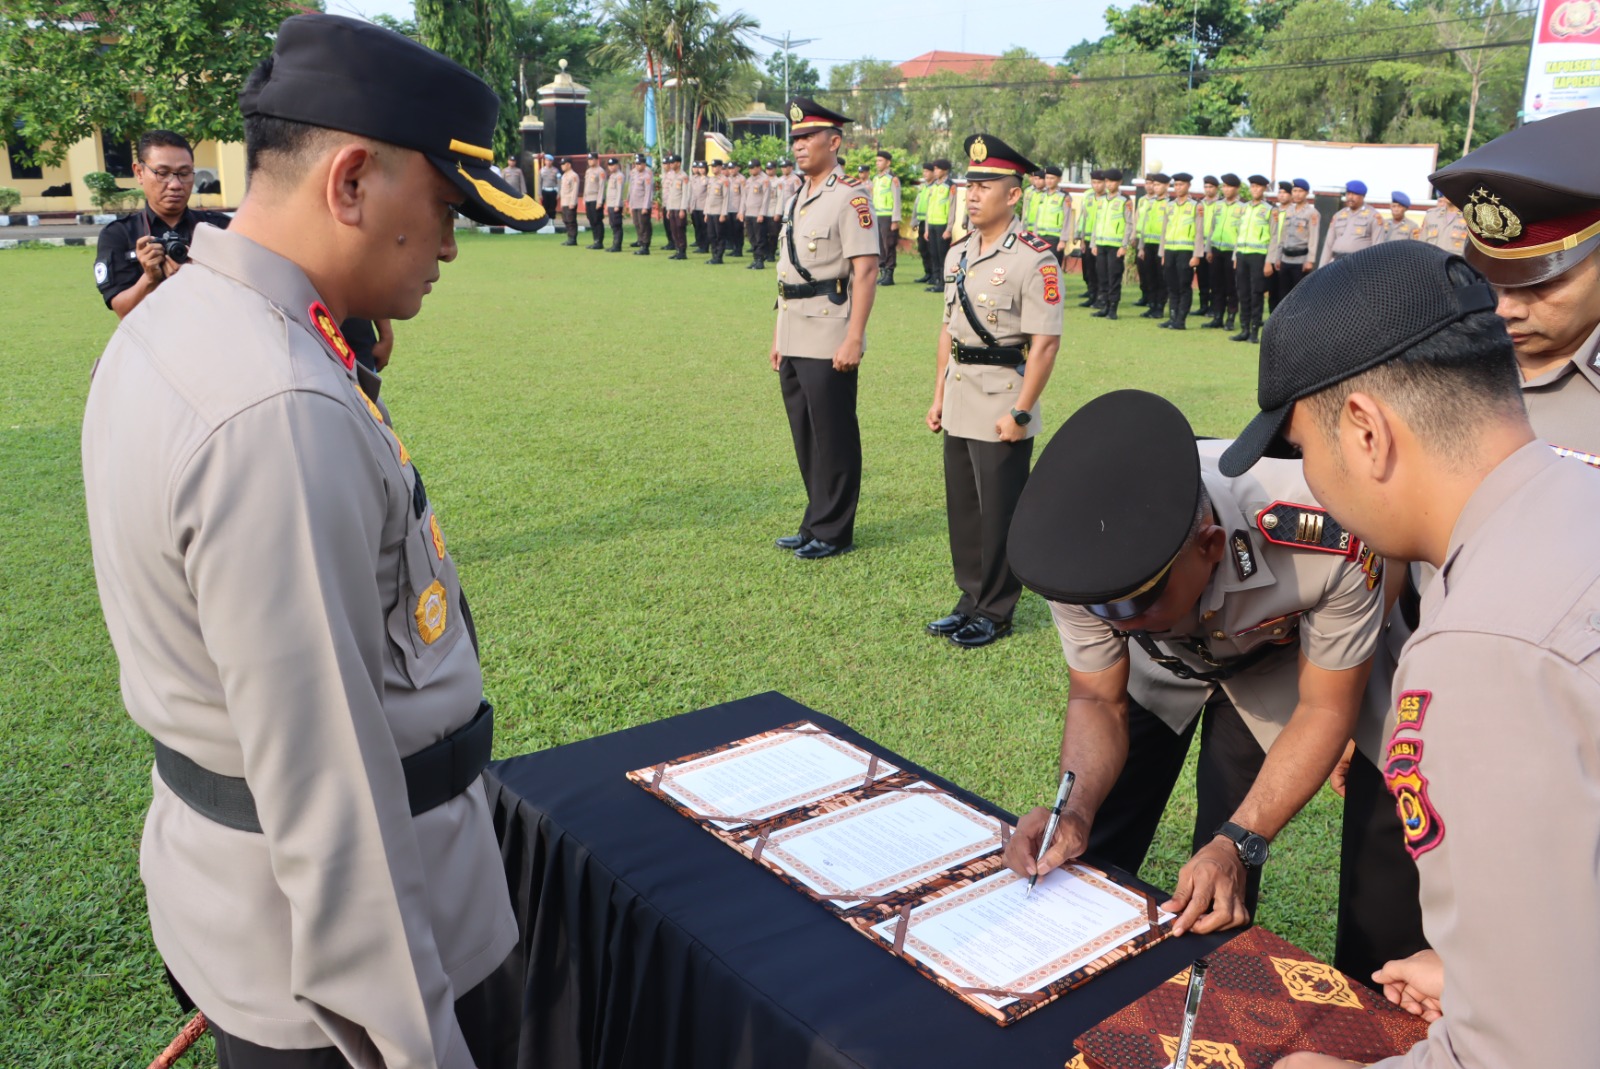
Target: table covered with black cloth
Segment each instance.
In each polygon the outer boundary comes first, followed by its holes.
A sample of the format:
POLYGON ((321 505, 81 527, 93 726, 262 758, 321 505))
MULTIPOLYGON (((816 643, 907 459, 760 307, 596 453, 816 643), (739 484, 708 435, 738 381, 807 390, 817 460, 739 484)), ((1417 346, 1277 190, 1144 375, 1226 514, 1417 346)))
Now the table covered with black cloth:
POLYGON ((768 693, 491 765, 487 783, 521 930, 526 972, 519 1069, 674 1069, 967 1066, 1060 1069, 1073 1054, 1072 1039, 1227 940, 1228 936, 1188 936, 1160 944, 1003 1029, 625 778, 625 772, 806 719, 959 795, 980 809, 1011 821, 1006 812, 778 693, 768 693))

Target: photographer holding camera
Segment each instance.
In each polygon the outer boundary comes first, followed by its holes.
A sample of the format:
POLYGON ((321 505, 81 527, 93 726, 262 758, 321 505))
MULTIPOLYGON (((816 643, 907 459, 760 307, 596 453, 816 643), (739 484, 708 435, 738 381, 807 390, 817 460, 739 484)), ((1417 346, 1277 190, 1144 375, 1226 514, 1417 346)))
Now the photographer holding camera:
POLYGON ((108 307, 123 318, 186 261, 196 224, 204 222, 226 229, 230 218, 220 213, 188 209, 195 182, 193 150, 185 137, 167 130, 149 130, 139 138, 134 173, 146 197, 142 211, 104 226, 100 234, 94 270, 96 283, 108 307))

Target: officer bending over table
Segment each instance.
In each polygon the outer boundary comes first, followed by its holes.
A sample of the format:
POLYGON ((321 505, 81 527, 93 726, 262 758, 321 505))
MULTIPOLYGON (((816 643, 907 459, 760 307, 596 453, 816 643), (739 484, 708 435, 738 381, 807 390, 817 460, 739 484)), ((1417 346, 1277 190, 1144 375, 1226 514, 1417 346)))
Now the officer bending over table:
MULTIPOLYGON (((1044 450, 1018 506, 1008 542, 1012 567, 1023 584, 1049 600, 1067 659, 1070 685, 1059 767, 1076 772, 1077 786, 1039 872, 1085 853, 1135 873, 1141 866, 1198 726, 1200 739, 1194 851, 1166 908, 1180 914, 1173 931, 1212 932, 1249 922, 1270 842, 1318 789, 1353 734, 1383 616, 1381 565, 1316 504, 1295 461, 1272 462, 1239 479, 1219 475, 1216 461, 1226 443, 1196 441, 1187 420, 1170 402, 1149 393, 1126 389, 1092 400, 1067 421, 1044 450)), ((1031 875, 1048 814, 1042 807, 1024 817, 1005 854, 1011 868, 1031 875)))

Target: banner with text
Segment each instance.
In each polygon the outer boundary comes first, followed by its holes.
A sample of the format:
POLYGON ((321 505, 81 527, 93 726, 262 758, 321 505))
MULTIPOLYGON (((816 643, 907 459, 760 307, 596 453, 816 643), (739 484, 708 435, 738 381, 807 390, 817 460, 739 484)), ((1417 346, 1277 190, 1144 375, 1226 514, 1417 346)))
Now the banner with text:
POLYGON ((1524 104, 1524 122, 1530 122, 1568 111, 1600 105, 1600 0, 1540 0, 1537 30, 1531 49, 1524 104))

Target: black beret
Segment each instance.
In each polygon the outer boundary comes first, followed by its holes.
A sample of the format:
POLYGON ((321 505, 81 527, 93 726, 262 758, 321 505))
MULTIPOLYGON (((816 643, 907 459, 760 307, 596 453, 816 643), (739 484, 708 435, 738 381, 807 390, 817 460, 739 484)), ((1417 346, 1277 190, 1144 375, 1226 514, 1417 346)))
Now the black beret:
POLYGON ((1226 186, 1239 187, 1241 184, 1241 180, 1237 174, 1230 172, 1221 175, 1221 184, 1226 186))
POLYGON ((1090 171, 1090 180, 1103 180, 1104 176, 1104 172, 1098 168, 1090 171))
POLYGON ((854 120, 839 113, 823 107, 810 98, 796 96, 790 99, 788 106, 791 136, 798 134, 806 134, 823 129, 830 129, 842 133, 843 127, 854 120))
POLYGON ((892 161, 893 158, 891 153, 887 150, 879 149, 876 153, 876 157, 892 161))
POLYGON ((1058 430, 1040 456, 1017 505, 1006 546, 1013 572, 1024 585, 1051 601, 1097 605, 1127 597, 1161 573, 1186 543, 1199 505, 1202 484, 1199 454, 1190 424, 1170 401, 1145 391, 1121 390, 1098 397, 1079 409, 1058 430))
POLYGON ((1257 174, 1249 176, 1248 182, 1252 185, 1270 186, 1270 181, 1267 177, 1257 174))
POLYGON ((1263 332, 1258 368, 1258 414, 1222 456, 1218 468, 1230 478, 1245 473, 1262 456, 1291 457, 1295 454, 1281 436, 1295 402, 1404 354, 1421 342, 1474 313, 1494 311, 1497 301, 1494 290, 1463 258, 1420 240, 1382 243, 1341 258, 1309 274, 1278 305, 1263 332))
POLYGON ((423 153, 465 196, 460 212, 479 223, 534 230, 546 216, 538 199, 515 193, 493 169, 493 139, 500 113, 500 98, 479 77, 446 57, 406 37, 363 20, 319 13, 289 17, 279 26, 272 55, 255 68, 239 97, 244 118, 260 115, 367 137, 423 153))
POLYGON ((1277 187, 1280 191, 1287 192, 1292 192, 1293 188, 1294 188, 1292 182, 1286 180, 1282 180, 1277 183, 1277 187))
POLYGON ((637 154, 634 159, 634 163, 647 163, 647 157, 643 154, 637 154))
POLYGON ((1146 176, 1147 182, 1164 183, 1170 183, 1172 180, 1170 176, 1162 172, 1155 172, 1146 176))
POLYGON ((1600 245, 1600 177, 1594 166, 1593 146, 1600 143, 1600 109, 1582 108, 1518 127, 1429 176, 1440 192, 1462 211, 1471 239, 1465 256, 1496 285, 1514 287, 1529 286, 1559 276, 1587 259, 1600 245))
POLYGON ((599 158, 597 153, 591 151, 587 155, 587 159, 592 160, 596 160, 599 158))
POLYGON ((1061 167, 1052 165, 1046 167, 1043 173, 1047 176, 1062 177, 1063 172, 1061 167))
POLYGON ((931 161, 924 161, 921 165, 921 170, 934 170, 935 164, 931 161))
POLYGON ((1177 172, 1172 175, 1172 182, 1187 182, 1192 183, 1193 179, 1192 174, 1185 172, 1177 172))
POLYGON ((948 171, 952 169, 951 161, 947 158, 938 158, 933 161, 934 168, 948 171))
POLYGON ((1220 185, 1219 179, 1215 176, 1211 175, 1205 175, 1201 182, 1206 185, 1220 185))

